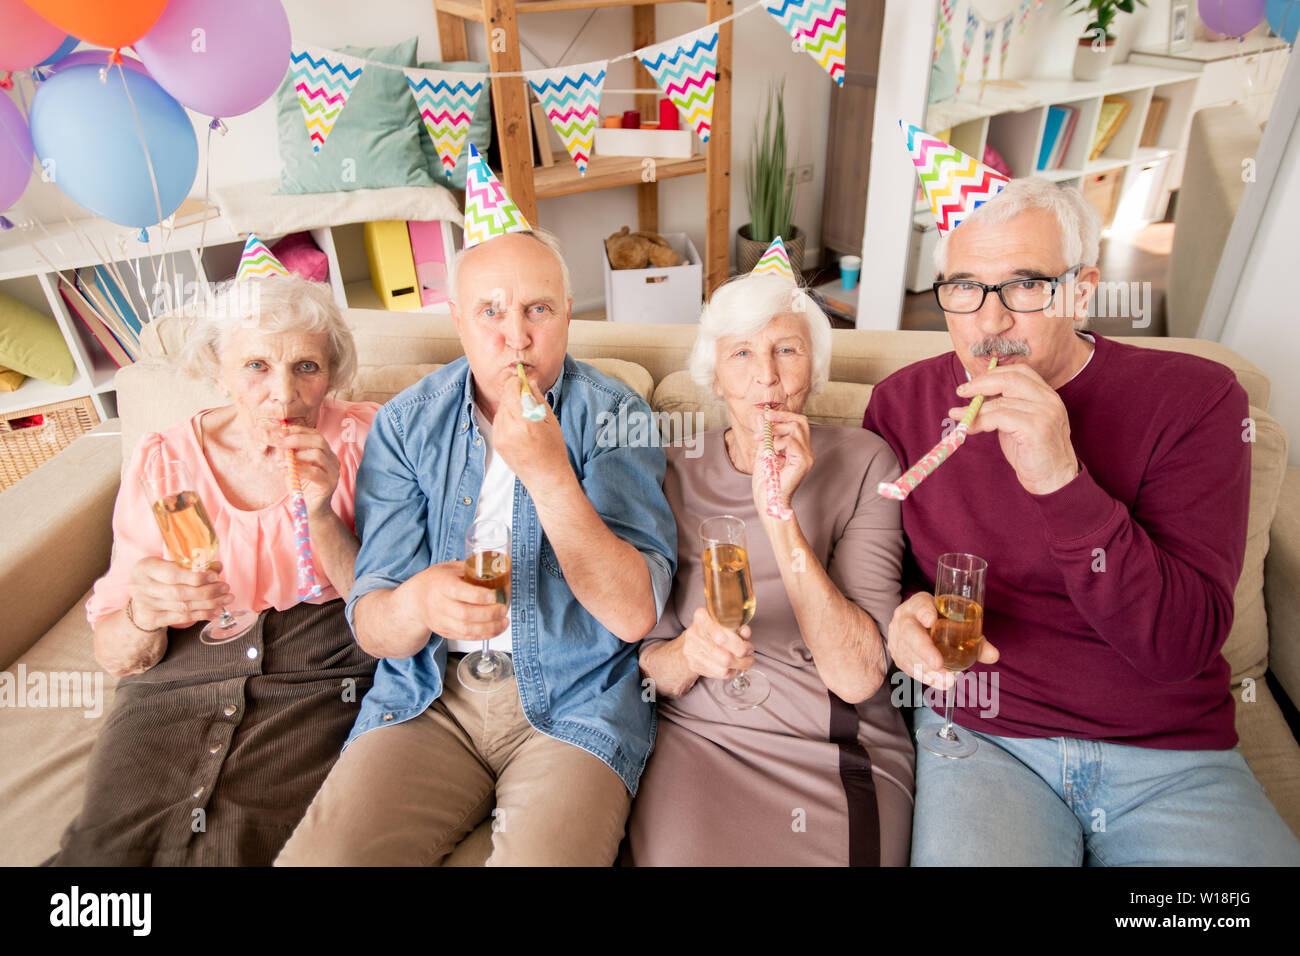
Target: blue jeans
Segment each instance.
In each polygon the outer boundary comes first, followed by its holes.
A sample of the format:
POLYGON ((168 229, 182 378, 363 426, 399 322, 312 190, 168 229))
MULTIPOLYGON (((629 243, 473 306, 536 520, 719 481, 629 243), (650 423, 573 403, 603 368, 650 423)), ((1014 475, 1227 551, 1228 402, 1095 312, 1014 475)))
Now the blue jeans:
MULTIPOLYGON (((918 746, 911 865, 942 865, 1016 866, 1141 865, 1300 865, 1300 843, 1269 801, 1240 752, 1160 750, 1060 737, 1031 739, 992 736, 957 727, 958 734, 978 737, 979 751, 964 759, 941 758, 918 746)), ((926 707, 915 712, 916 728, 941 725, 942 717, 926 707)))

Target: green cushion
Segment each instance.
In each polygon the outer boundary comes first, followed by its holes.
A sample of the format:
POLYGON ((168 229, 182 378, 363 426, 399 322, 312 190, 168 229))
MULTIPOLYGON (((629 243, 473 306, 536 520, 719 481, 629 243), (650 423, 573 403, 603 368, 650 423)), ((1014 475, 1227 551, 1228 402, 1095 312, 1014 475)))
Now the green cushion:
POLYGON ((69 385, 77 375, 72 355, 54 319, 5 294, 0 293, 0 365, 28 376, 60 385, 69 385))
MULTIPOLYGON (((406 76, 399 70, 368 65, 363 72, 319 153, 313 152, 290 71, 277 92, 279 145, 282 167, 279 194, 317 193, 403 186, 430 186, 434 184, 416 135, 425 135, 406 76)), ((340 52, 367 60, 403 67, 414 67, 418 37, 392 46, 375 48, 341 47, 340 52)))
MULTIPOLYGON (((476 105, 471 121, 468 139, 458 158, 450 180, 442 174, 442 166, 435 144, 420 120, 419 126, 420 144, 426 158, 428 169, 436 182, 463 191, 465 187, 468 152, 468 146, 471 142, 485 158, 492 141, 491 106, 491 85, 488 81, 476 105)), ((467 73, 487 73, 490 69, 490 64, 471 61, 425 61, 418 64, 421 69, 453 71, 467 73)))

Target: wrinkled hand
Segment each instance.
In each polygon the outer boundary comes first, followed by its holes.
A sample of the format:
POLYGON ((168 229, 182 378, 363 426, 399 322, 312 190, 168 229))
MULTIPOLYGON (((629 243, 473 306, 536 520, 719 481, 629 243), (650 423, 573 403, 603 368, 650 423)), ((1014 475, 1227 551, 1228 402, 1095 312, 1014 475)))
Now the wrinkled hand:
MULTIPOLYGON (((806 416, 781 410, 768 409, 764 413, 772 423, 773 445, 777 455, 781 491, 787 504, 792 501, 794 493, 810 470, 815 460, 811 445, 809 422, 806 416)), ((751 484, 753 498, 760 518, 766 520, 767 489, 763 465, 762 430, 756 436, 758 444, 751 484)))
MULTIPOLYGON (((1001 449, 1023 487, 1032 494, 1045 495, 1060 489, 1079 473, 1079 465, 1071 442, 1068 414, 1058 394, 1031 368, 1020 364, 993 368, 958 386, 957 394, 968 400, 981 393, 987 397, 968 433, 972 435, 996 430, 1001 449)), ((949 409, 950 418, 960 419, 965 407, 949 409)))
POLYGON ((219 580, 220 562, 212 562, 206 571, 191 571, 172 561, 155 557, 146 557, 137 562, 133 568, 127 590, 132 604, 132 617, 139 628, 150 631, 164 627, 185 628, 198 621, 219 618, 223 607, 233 602, 233 596, 228 585, 219 580))
POLYGON ((738 634, 716 623, 703 605, 695 611, 691 624, 680 636, 683 655, 689 667, 702 678, 730 679, 754 666, 754 647, 748 640, 752 633, 748 625, 742 627, 738 634))
MULTIPOLYGON (((296 456, 300 481, 310 517, 314 518, 324 516, 332 512, 331 502, 340 477, 340 462, 324 437, 317 429, 301 425, 287 425, 275 442, 276 448, 293 450, 296 456)), ((282 461, 282 468, 287 472, 288 465, 282 461)))
MULTIPOLYGON (((939 617, 932 594, 921 592, 914 595, 897 607, 889 625, 887 647, 895 665, 906 674, 922 683, 946 690, 955 683, 956 675, 943 666, 943 655, 931 639, 930 631, 939 617)), ((980 645, 977 661, 990 664, 996 662, 1000 655, 993 645, 985 638, 980 645)))
POLYGON ((549 487, 554 487, 573 474, 561 429, 554 413, 535 383, 530 380, 529 387, 534 399, 547 408, 546 417, 540 421, 532 422, 524 419, 519 383, 517 377, 505 387, 493 423, 493 449, 506 463, 533 496, 549 487))
POLYGON ((450 561, 432 566, 412 577, 408 582, 415 616, 426 629, 449 640, 480 641, 490 639, 504 632, 509 625, 509 614, 506 605, 496 603, 493 590, 471 584, 463 578, 465 565, 463 561, 450 561))

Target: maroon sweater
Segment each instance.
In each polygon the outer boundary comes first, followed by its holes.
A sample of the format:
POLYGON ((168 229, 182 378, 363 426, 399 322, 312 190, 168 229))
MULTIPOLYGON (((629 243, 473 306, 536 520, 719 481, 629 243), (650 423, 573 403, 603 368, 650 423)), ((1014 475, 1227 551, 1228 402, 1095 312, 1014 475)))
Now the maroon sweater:
MULTIPOLYGON (((968 551, 989 561, 984 632, 1002 655, 995 665, 976 664, 971 671, 998 673, 997 715, 982 717, 975 695, 954 713, 958 724, 1012 738, 1065 736, 1164 749, 1228 749, 1236 744, 1228 664, 1220 652, 1233 620, 1233 593, 1243 565, 1249 498, 1250 447, 1243 437, 1249 403, 1230 368, 1199 357, 1111 342, 1097 334, 1094 354, 1083 371, 1057 391, 1069 414, 1071 439, 1083 471, 1063 489, 1038 497, 1023 490, 992 432, 973 436, 904 501, 901 512, 909 548, 903 592, 932 589, 939 554, 968 551)), ((954 352, 904 367, 874 388, 863 424, 886 439, 907 469, 941 438, 949 408, 966 404, 954 389, 968 378, 954 352)))

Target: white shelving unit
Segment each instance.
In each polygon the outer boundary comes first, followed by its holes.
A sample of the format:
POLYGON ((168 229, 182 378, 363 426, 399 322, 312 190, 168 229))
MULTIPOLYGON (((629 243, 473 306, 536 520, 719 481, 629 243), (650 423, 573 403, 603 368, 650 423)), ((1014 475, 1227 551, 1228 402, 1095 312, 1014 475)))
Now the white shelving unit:
MULTIPOLYGON (((138 231, 97 219, 11 230, 0 235, 0 290, 53 318, 72 354, 77 375, 70 385, 60 386, 29 378, 14 392, 0 393, 0 414, 89 396, 102 419, 117 417, 114 379, 117 367, 77 317, 69 311, 59 291, 59 272, 71 280, 74 269, 115 262, 140 317, 146 316, 145 295, 156 301, 155 285, 163 262, 171 302, 175 302, 175 291, 170 288, 173 273, 181 286, 220 281, 234 276, 246 237, 234 232, 218 217, 205 223, 181 227, 166 234, 157 227, 149 229, 149 243, 139 242, 138 231)), ((384 308, 373 288, 361 235, 361 224, 311 229, 312 238, 328 258, 331 288, 340 308, 384 308)), ((260 236, 269 246, 281 237, 273 234, 260 236)), ((445 306, 434 305, 420 311, 447 311, 445 306)), ((180 294, 193 293, 193 285, 180 294)))

